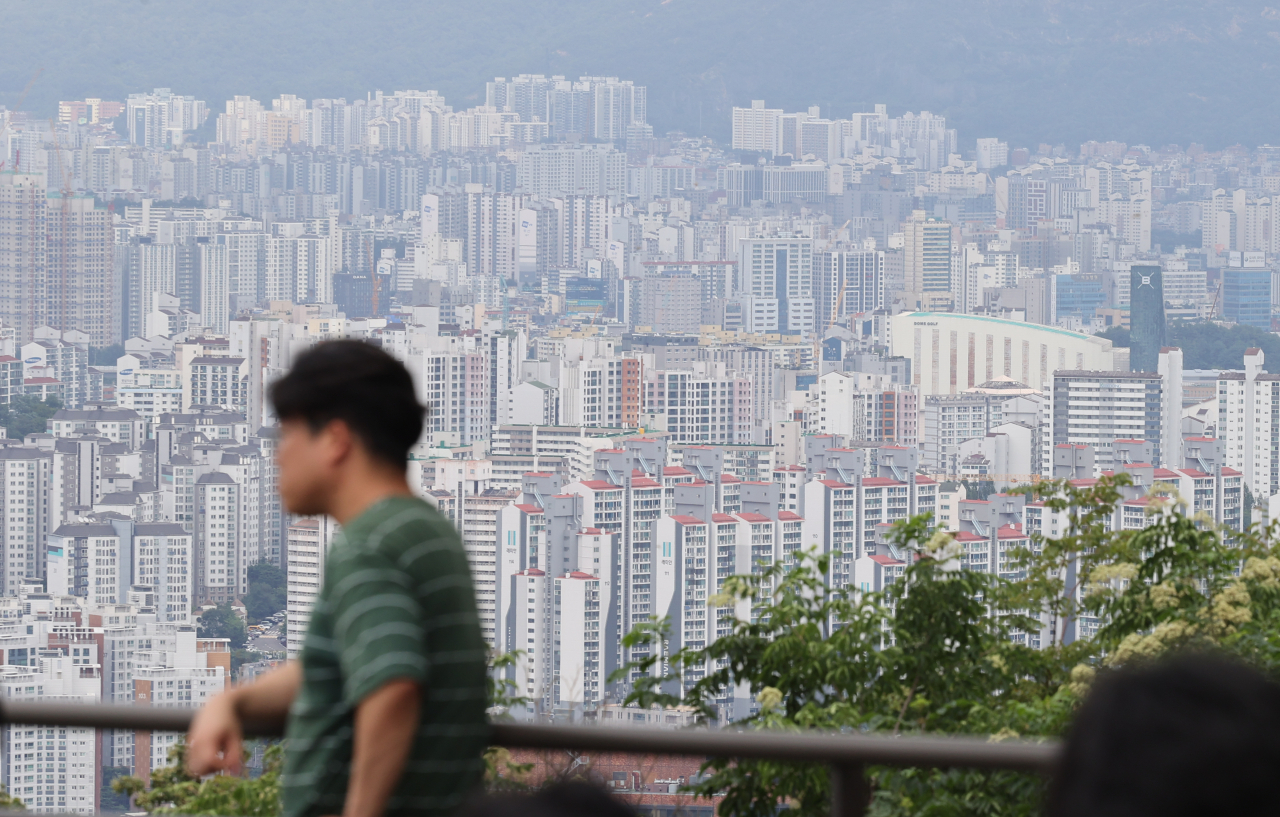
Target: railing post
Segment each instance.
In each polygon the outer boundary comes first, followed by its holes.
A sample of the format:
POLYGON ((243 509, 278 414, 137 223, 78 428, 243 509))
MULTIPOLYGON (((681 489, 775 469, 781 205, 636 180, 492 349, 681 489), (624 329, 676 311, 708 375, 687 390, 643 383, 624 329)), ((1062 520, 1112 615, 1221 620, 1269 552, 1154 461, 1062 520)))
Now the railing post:
POLYGON ((863 765, 859 763, 842 763, 832 765, 830 770, 832 797, 831 817, 864 817, 869 803, 870 792, 863 765))

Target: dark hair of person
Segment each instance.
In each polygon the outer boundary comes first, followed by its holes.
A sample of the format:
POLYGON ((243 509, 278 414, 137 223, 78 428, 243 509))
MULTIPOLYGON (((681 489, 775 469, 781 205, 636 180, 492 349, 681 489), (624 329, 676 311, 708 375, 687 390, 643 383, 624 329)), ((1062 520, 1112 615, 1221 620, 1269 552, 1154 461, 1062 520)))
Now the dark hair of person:
POLYGON ((425 410, 418 400, 411 375, 403 364, 377 346, 358 340, 325 341, 300 355, 289 372, 271 386, 270 395, 277 416, 282 420, 303 419, 315 433, 336 419, 345 422, 373 456, 392 464, 404 466, 410 450, 422 434, 425 410))
POLYGON ((1169 660, 1101 676, 1090 693, 1071 728, 1049 795, 1048 817, 1171 817, 1221 815, 1236 817, 1280 813, 1280 791, 1273 776, 1280 767, 1280 687, 1253 669, 1226 657, 1210 654, 1185 654, 1169 660))
POLYGON ((636 817, 637 812, 627 804, 600 786, 578 781, 557 783, 527 794, 503 793, 479 797, 466 804, 455 817, 636 817))

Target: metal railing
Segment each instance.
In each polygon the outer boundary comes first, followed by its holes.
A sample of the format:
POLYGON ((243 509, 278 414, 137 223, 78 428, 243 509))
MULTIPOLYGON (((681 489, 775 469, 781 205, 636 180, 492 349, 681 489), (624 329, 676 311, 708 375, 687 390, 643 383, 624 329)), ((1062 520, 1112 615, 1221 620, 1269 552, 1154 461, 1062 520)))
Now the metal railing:
MULTIPOLYGON (((995 742, 977 738, 861 735, 836 733, 790 733, 759 731, 713 730, 674 730, 493 723, 491 743, 510 748, 585 750, 826 763, 831 769, 833 798, 832 817, 859 817, 864 814, 870 794, 864 768, 869 765, 934 768, 969 768, 1049 773, 1060 751, 1057 743, 1014 740, 995 742)), ((0 703, 0 723, 182 732, 186 732, 196 709, 96 704, 58 704, 12 701, 0 703)), ((246 736, 279 737, 279 724, 244 723, 246 736)))

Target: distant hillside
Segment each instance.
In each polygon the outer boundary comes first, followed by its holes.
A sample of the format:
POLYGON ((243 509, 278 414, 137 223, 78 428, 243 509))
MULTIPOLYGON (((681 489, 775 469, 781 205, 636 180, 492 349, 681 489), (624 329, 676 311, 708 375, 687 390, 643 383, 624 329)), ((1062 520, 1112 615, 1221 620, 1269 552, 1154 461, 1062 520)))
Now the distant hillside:
POLYGON ((1089 0, 859 1, 699 0, 485 0, 358 3, 296 0, 200 2, 193 0, 50 0, 6 4, 0 51, 0 104, 13 106, 36 69, 43 67, 27 105, 49 116, 60 98, 122 98, 129 92, 163 85, 207 99, 216 111, 231 94, 249 93, 265 101, 280 92, 349 98, 373 89, 436 88, 460 108, 482 101, 484 80, 519 72, 617 74, 649 85, 651 120, 660 131, 679 128, 726 138, 730 107, 759 97, 794 110, 816 104, 839 116, 886 101, 892 112, 926 109, 947 114, 969 146, 977 136, 999 135, 1021 145, 1115 139, 1136 143, 1259 144, 1280 139, 1280 105, 1274 104, 1280 77, 1280 11, 1260 3, 1234 0, 1089 0))
MULTIPOLYGON (((1239 325, 1228 328, 1210 323, 1183 324, 1174 322, 1168 329, 1168 344, 1183 349, 1183 369, 1230 370, 1242 370, 1244 351, 1249 348, 1262 348, 1264 355, 1264 370, 1272 373, 1280 372, 1280 336, 1255 327, 1239 325)), ((1098 335, 1111 340, 1115 346, 1130 347, 1130 334, 1128 330, 1114 327, 1098 335)))

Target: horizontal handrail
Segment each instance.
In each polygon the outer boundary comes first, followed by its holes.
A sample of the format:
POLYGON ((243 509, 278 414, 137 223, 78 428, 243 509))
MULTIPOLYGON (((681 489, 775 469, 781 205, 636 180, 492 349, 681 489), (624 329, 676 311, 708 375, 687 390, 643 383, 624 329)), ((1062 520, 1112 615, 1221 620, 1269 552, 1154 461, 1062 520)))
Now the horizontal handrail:
MULTIPOLYGON (((634 728, 539 725, 501 722, 492 724, 492 743, 506 747, 624 752, 819 762, 837 765, 860 764, 931 767, 960 767, 1045 772, 1051 769, 1058 755, 1058 743, 1017 740, 991 741, 980 738, 870 735, 824 732, 794 732, 739 730, 732 727, 713 730, 634 728)), ((5 723, 186 732, 196 709, 102 704, 84 704, 7 701, 0 706, 0 717, 5 723)), ((279 725, 246 723, 245 734, 258 737, 279 737, 279 725)))

